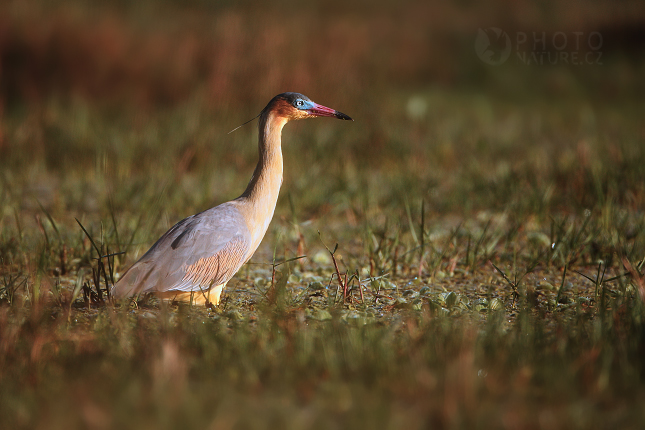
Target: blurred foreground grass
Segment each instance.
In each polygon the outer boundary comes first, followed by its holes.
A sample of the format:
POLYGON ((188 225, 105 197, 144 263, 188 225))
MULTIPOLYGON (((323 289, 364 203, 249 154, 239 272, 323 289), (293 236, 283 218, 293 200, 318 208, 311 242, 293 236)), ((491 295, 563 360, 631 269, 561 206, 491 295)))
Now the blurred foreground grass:
POLYGON ((642 276, 645 254, 645 162, 642 60, 611 48, 610 37, 626 15, 638 22, 640 8, 605 20, 603 1, 588 9, 581 22, 576 7, 527 14, 510 7, 504 30, 603 30, 607 41, 606 64, 586 67, 487 66, 476 59, 472 46, 476 27, 492 25, 487 13, 506 9, 506 1, 439 8, 417 1, 395 12, 383 2, 364 15, 359 6, 332 15, 333 3, 291 10, 287 1, 270 7, 142 2, 140 7, 117 3, 99 10, 71 1, 8 2, 0 6, 0 234, 0 428, 435 428, 641 428, 645 420, 645 284, 642 276), (114 305, 101 303, 99 294, 177 220, 241 194, 253 170, 257 152, 254 125, 226 133, 261 110, 272 95, 285 90, 300 91, 357 119, 350 124, 320 119, 289 124, 284 131, 285 180, 275 218, 259 251, 230 284, 221 307, 214 310, 162 305, 149 298, 114 305), (311 47, 295 36, 309 28, 320 29, 311 47), (347 290, 345 295, 326 246, 333 252, 347 290), (102 255, 125 253, 101 258, 75 219, 85 227, 102 255), (291 20, 279 20, 288 9, 291 20))
POLYGON ((69 325, 61 309, 19 310, 14 307, 2 307, 2 404, 3 428, 425 428, 429 426, 456 428, 638 428, 643 421, 643 305, 638 301, 611 299, 613 307, 596 314, 596 308, 577 301, 568 312, 560 309, 553 314, 535 313, 533 304, 523 304, 514 323, 506 323, 508 309, 487 312, 483 322, 477 312, 461 311, 447 315, 427 311, 389 314, 385 321, 376 322, 370 317, 344 317, 341 309, 332 310, 330 321, 307 319, 299 309, 279 314, 266 308, 249 320, 225 312, 214 315, 187 308, 133 311, 105 308, 95 311, 74 311, 69 325))

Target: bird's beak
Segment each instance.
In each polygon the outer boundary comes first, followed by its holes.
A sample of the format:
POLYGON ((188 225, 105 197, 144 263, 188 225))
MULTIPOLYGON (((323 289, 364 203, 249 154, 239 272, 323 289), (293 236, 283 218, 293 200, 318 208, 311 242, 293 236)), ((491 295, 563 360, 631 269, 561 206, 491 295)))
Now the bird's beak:
POLYGON ((338 119, 345 120, 349 120, 353 121, 353 119, 347 115, 341 112, 335 110, 316 103, 315 102, 313 108, 308 109, 307 111, 310 115, 314 116, 329 117, 334 117, 338 119))

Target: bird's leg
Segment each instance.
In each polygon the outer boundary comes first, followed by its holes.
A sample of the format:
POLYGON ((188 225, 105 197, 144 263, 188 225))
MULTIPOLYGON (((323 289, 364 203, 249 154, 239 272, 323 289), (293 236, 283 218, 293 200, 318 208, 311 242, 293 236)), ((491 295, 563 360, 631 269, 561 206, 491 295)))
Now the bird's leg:
POLYGON ((159 299, 175 302, 185 302, 197 305, 205 305, 206 303, 210 303, 215 306, 219 304, 221 295, 226 283, 222 283, 207 290, 201 290, 197 292, 193 291, 176 291, 156 292, 154 293, 159 299))
POLYGON ((220 298, 224 288, 225 288, 226 284, 227 283, 223 283, 223 284, 210 288, 205 298, 215 306, 217 306, 220 302, 220 298))

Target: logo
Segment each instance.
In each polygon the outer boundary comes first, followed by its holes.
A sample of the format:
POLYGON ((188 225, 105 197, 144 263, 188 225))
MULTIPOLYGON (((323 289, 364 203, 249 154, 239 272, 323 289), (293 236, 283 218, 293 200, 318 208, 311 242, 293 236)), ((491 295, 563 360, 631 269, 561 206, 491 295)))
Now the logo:
POLYGON ((514 39, 510 37, 508 33, 497 27, 491 27, 487 29, 479 28, 475 40, 475 50, 480 60, 488 65, 497 66, 506 62, 511 57, 511 51, 515 51, 518 62, 528 66, 567 65, 581 66, 590 65, 603 65, 602 59, 603 35, 597 31, 585 32, 581 31, 529 32, 516 32, 511 35, 514 39))
POLYGON ((485 63, 491 65, 500 65, 507 61, 511 53, 511 40, 508 34, 499 28, 495 27, 492 27, 485 30, 479 28, 475 42, 475 50, 479 58, 485 63))

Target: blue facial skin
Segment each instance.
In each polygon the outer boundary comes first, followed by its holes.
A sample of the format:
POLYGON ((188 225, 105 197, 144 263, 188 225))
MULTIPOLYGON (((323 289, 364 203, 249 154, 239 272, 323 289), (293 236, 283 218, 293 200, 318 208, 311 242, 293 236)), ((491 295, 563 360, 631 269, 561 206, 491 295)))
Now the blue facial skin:
POLYGON ((296 99, 293 103, 294 107, 300 110, 308 110, 314 108, 314 103, 308 100, 300 99, 296 99))

